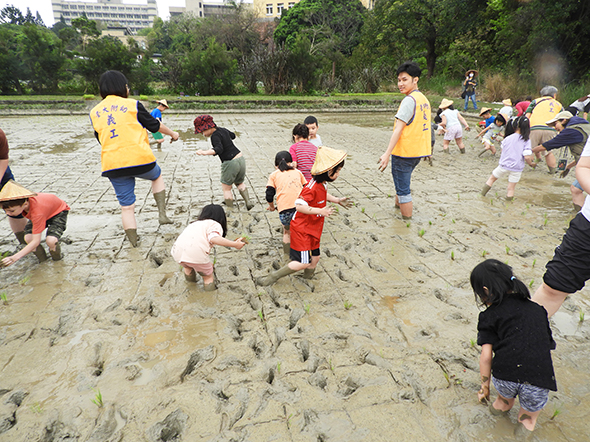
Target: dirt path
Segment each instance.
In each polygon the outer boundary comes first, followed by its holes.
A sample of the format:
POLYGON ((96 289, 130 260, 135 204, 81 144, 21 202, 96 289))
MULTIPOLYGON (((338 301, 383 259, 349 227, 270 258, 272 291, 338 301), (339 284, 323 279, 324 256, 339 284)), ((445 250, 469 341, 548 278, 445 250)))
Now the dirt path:
MULTIPOLYGON (((541 282, 544 269, 573 214, 568 188, 574 174, 562 179, 549 176, 542 167, 524 172, 513 203, 504 202, 505 182, 501 179, 484 199, 477 194, 497 163, 497 158, 476 156, 481 148, 473 133, 467 135, 467 154, 443 155, 438 137, 433 167, 424 162, 415 171, 412 186, 415 204, 414 220, 407 226, 393 206, 391 173, 377 173, 376 162, 386 147, 391 132, 392 114, 318 114, 322 139, 329 146, 347 150, 350 155, 338 180, 328 189, 332 194, 352 197, 358 205, 327 220, 322 241, 322 257, 314 280, 287 277, 271 288, 257 288, 252 281, 283 261, 279 216, 265 210, 264 190, 277 150, 288 149, 292 126, 303 118, 301 114, 213 114, 218 124, 238 132, 237 144, 247 158, 249 191, 259 202, 250 213, 241 204, 229 214, 229 237, 251 236, 250 244, 240 251, 216 248, 215 258, 220 287, 216 293, 203 292, 201 283, 188 285, 169 253, 173 240, 205 204, 222 201, 218 159, 193 155, 196 148, 207 148, 209 142, 191 133, 191 119, 182 115, 166 117, 166 125, 182 133, 182 140, 155 152, 169 190, 168 208, 175 225, 158 226, 156 209, 147 181, 136 185, 139 247, 134 249, 124 240, 117 201, 108 180, 100 177, 99 148, 86 117, 5 117, 1 124, 10 141, 12 165, 17 181, 34 191, 54 192, 72 206, 61 261, 39 264, 33 255, 0 272, 0 292, 6 292, 9 305, 0 305, 0 441, 388 441, 436 441, 513 440, 516 410, 507 418, 495 418, 477 402, 479 348, 474 345, 478 312, 468 281, 470 270, 485 256, 507 261, 534 292, 541 282), (91 402, 99 390, 104 404, 101 409, 91 402)), ((559 391, 551 394, 534 436, 540 441, 586 441, 590 432, 590 325, 579 321, 581 311, 590 312, 590 292, 586 289, 570 297, 551 322, 558 348, 553 353, 559 391)), ((4 216, 0 220, 0 252, 14 250, 16 242, 4 216)))

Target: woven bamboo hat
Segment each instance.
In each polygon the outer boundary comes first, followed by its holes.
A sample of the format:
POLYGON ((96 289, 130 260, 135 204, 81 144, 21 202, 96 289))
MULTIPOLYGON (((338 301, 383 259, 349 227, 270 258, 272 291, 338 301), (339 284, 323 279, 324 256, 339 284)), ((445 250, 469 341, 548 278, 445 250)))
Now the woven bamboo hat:
POLYGON ((475 74, 474 75, 474 77, 478 75, 478 71, 473 69, 469 70, 464 74, 467 76, 471 73, 475 74))
POLYGON ((441 109, 445 109, 454 104, 452 100, 446 98, 442 100, 440 105, 439 108, 441 109))
POLYGON ((166 107, 166 108, 170 108, 169 107, 167 103, 167 100, 165 99, 160 100, 156 101, 157 104, 160 104, 166 107))
POLYGON ((502 100, 502 104, 504 104, 506 106, 512 106, 512 102, 510 98, 509 98, 502 100))
POLYGON ((335 149, 324 146, 319 146, 317 150, 315 161, 312 167, 311 172, 312 175, 318 175, 330 170, 340 163, 346 158, 347 154, 345 151, 335 149))
POLYGON ((28 198, 36 196, 37 194, 28 190, 14 181, 13 180, 9 180, 0 191, 0 202, 28 198))
POLYGON ((482 108, 479 114, 480 117, 487 112, 489 112, 493 109, 485 107, 483 108, 482 108))

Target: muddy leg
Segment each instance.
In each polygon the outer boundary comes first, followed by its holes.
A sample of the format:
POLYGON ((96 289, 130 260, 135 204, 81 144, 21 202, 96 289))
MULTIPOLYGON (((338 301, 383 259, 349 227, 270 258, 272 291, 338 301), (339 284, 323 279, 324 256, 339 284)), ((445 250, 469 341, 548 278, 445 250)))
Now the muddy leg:
POLYGON ((537 419, 539 415, 542 410, 534 412, 530 412, 526 410, 521 407, 519 411, 518 417, 518 421, 529 431, 533 431, 535 428, 537 419))

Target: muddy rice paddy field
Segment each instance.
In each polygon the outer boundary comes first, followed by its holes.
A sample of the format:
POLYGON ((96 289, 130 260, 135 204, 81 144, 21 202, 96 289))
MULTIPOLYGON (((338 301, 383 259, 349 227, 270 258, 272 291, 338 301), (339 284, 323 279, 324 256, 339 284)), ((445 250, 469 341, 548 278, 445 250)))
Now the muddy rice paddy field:
MULTIPOLYGON (((508 262, 533 291, 540 285, 545 267, 573 215, 569 189, 574 173, 562 180, 548 175, 544 167, 524 172, 513 203, 504 201, 506 180, 498 181, 485 199, 478 192, 497 163, 497 157, 477 157, 480 147, 473 131, 466 136, 467 153, 461 156, 454 145, 451 155, 442 155, 442 138, 438 136, 433 165, 422 162, 413 174, 414 218, 408 225, 394 207, 391 173, 378 173, 376 162, 388 144, 394 113, 316 113, 325 145, 350 152, 340 178, 328 188, 332 194, 351 197, 358 205, 327 219, 322 240, 322 256, 315 278, 308 281, 293 275, 268 288, 255 287, 253 280, 284 262, 278 214, 265 210, 264 190, 277 151, 290 147, 290 129, 306 115, 302 113, 214 113, 217 124, 238 132, 236 143, 248 161, 247 183, 258 204, 248 213, 236 192, 240 204, 229 213, 229 238, 250 235, 250 244, 239 251, 217 247, 214 254, 218 291, 204 293, 201 282, 189 285, 169 253, 174 240, 205 204, 222 202, 218 158, 195 156, 195 149, 208 149, 208 141, 192 133, 192 115, 165 115, 165 124, 181 133, 181 140, 155 152, 169 191, 168 211, 175 224, 159 226, 149 183, 141 180, 136 185, 139 247, 135 249, 125 240, 117 201, 108 179, 100 177, 100 149, 86 116, 3 117, 0 126, 8 135, 13 170, 18 182, 34 191, 55 193, 71 205, 61 261, 38 263, 33 254, 0 272, 0 288, 8 301, 0 306, 0 441, 9 441, 399 441, 513 441, 517 409, 505 417, 494 417, 477 401, 479 348, 475 343, 478 310, 468 281, 470 270, 486 256, 508 262)), ((559 391, 551 394, 532 441, 586 441, 590 439, 590 326, 579 312, 590 312, 590 292, 586 289, 570 297, 550 322, 558 345, 553 355, 559 391)), ((0 252, 16 250, 16 242, 3 215, 0 220, 0 252)))

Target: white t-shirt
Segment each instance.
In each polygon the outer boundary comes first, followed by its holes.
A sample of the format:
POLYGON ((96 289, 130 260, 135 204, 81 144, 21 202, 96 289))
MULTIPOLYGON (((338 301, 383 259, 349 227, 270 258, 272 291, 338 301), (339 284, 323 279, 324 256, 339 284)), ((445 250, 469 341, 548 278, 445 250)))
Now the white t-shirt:
POLYGON ((316 133, 316 138, 307 140, 309 141, 309 142, 317 147, 323 146, 322 145, 322 143, 320 135, 316 133))
POLYGON ((180 235, 174 244, 171 250, 171 255, 177 263, 185 262, 195 264, 206 264, 210 263, 209 254, 213 246, 210 241, 214 236, 223 236, 223 227, 217 222, 210 219, 195 221, 188 225, 180 235))
POLYGON ((457 109, 446 109, 440 114, 445 116, 447 121, 446 126, 447 130, 448 129, 453 126, 460 125, 460 122, 458 118, 459 112, 457 109))
MULTIPOLYGON (((586 195, 585 201, 581 211, 584 217, 590 222, 590 195, 586 195)), ((584 147, 581 157, 590 157, 590 137, 589 137, 584 147)), ((587 191, 589 189, 583 189, 587 191)))
POLYGON ((509 118, 512 117, 513 113, 513 108, 510 106, 504 106, 500 109, 499 113, 500 113, 509 117, 509 118))

